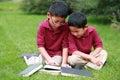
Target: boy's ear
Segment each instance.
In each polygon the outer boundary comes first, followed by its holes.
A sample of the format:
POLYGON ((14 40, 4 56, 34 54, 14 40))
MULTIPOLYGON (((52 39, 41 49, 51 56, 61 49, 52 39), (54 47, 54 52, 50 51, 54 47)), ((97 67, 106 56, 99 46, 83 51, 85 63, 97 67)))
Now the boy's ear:
POLYGON ((88 26, 89 25, 85 25, 85 29, 87 30, 88 26))
POLYGON ((47 18, 50 18, 51 16, 50 12, 47 12, 47 18))

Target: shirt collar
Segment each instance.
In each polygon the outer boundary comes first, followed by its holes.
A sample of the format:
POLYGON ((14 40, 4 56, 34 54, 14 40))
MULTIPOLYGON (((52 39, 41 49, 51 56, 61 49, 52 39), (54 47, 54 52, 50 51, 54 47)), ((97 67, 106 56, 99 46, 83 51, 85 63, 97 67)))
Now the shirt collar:
POLYGON ((52 29, 49 23, 49 19, 48 19, 44 22, 47 24, 43 27, 50 29, 48 30, 52 30, 52 29))
POLYGON ((88 37, 93 30, 93 28, 92 27, 88 27, 83 37, 86 38, 84 37, 88 37))
MULTIPOLYGON (((53 30, 49 23, 49 19, 48 19, 43 22, 46 23, 41 25, 45 28, 47 28, 52 31, 53 31, 53 30)), ((66 24, 58 28, 55 32, 55 33, 59 33, 64 30, 66 30, 67 27, 65 27, 69 24, 66 22, 66 24)))

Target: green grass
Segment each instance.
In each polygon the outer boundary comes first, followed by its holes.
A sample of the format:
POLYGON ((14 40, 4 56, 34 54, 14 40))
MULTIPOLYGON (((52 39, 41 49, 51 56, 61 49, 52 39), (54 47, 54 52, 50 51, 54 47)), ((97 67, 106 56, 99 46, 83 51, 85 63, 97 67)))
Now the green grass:
POLYGON ((20 4, 17 3, 17 4, 14 2, 9 1, 7 2, 0 2, 0 10, 17 10, 19 8, 20 4))
MULTIPOLYGON (((22 58, 18 58, 19 55, 23 53, 28 52, 32 53, 34 52, 38 52, 36 44, 36 35, 39 22, 46 19, 46 16, 42 15, 28 15, 24 14, 20 11, 10 11, 6 10, 4 11, 0 11, 0 80, 120 80, 119 76, 120 74, 120 67, 119 69, 120 63, 120 47, 119 49, 120 44, 119 39, 120 41, 120 32, 111 29, 109 24, 103 24, 96 21, 96 17, 92 16, 88 16, 88 24, 96 27, 96 28, 102 39, 104 44, 104 48, 107 50, 108 54, 108 64, 102 69, 98 71, 90 69, 88 69, 92 72, 93 76, 91 77, 82 76, 76 77, 64 77, 59 75, 57 76, 49 75, 51 74, 36 73, 30 77, 26 78, 25 78, 16 74, 27 67, 22 58), (94 17, 94 21, 93 19, 94 17)), ((1 2, 0 5, 1 8, 3 6, 1 2)), ((8 4, 9 3, 4 3, 4 5, 8 4)), ((14 6, 17 4, 13 5, 12 3, 12 6, 14 6)))

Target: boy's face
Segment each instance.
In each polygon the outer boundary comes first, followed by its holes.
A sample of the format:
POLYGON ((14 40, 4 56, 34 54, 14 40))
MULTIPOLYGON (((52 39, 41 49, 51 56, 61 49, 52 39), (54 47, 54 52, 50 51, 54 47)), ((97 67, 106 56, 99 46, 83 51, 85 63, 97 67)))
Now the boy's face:
POLYGON ((64 18, 57 16, 51 16, 49 13, 48 15, 49 21, 51 26, 52 26, 53 29, 57 29, 57 28, 62 26, 65 25, 65 18, 64 18))
POLYGON ((78 28, 73 26, 69 26, 69 28, 72 34, 73 35, 77 38, 81 38, 85 33, 87 29, 87 27, 83 28, 85 29, 81 28, 78 28))

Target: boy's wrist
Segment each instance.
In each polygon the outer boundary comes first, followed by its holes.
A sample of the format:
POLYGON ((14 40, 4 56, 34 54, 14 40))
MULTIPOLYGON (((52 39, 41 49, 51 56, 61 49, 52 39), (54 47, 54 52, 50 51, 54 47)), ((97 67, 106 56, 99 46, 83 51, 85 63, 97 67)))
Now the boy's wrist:
POLYGON ((47 61, 48 62, 49 62, 53 59, 50 57, 46 59, 47 61))
POLYGON ((48 61, 49 66, 50 65, 58 66, 59 65, 55 60, 51 59, 48 61))
POLYGON ((89 59, 92 63, 92 59, 94 58, 91 54, 90 56, 89 59))

